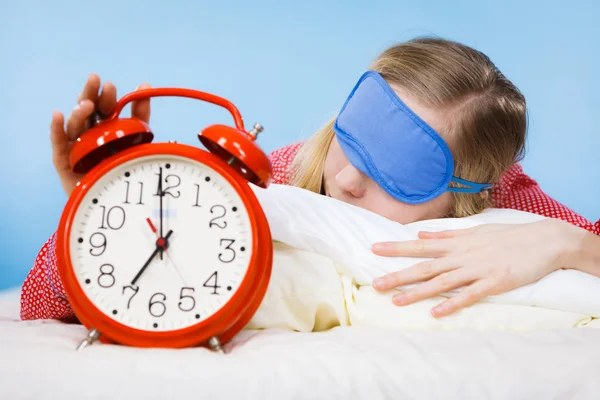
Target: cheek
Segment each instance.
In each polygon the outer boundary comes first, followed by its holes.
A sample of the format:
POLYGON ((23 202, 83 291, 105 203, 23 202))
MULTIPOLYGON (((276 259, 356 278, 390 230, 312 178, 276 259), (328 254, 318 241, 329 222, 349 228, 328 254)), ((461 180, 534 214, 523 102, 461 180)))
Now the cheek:
POLYGON ((381 198, 371 200, 368 208, 372 211, 389 219, 398 222, 402 224, 406 224, 425 219, 427 219, 428 209, 427 204, 412 205, 403 203, 394 199, 388 198, 381 198))
POLYGON ((339 172, 343 170, 349 163, 349 162, 338 143, 336 138, 333 138, 325 160, 323 173, 323 177, 326 185, 330 184, 334 184, 335 178, 339 172))
POLYGON ((329 157, 328 157, 325 162, 323 172, 323 176, 324 182, 326 187, 332 183, 335 178, 335 176, 339 171, 339 169, 335 167, 335 165, 330 161, 329 157))
POLYGON ((371 211, 383 216, 389 219, 403 224, 407 224, 418 221, 424 220, 441 218, 445 216, 449 210, 451 198, 448 192, 441 196, 426 203, 420 204, 406 204, 391 197, 386 192, 381 193, 373 193, 365 206, 371 211))

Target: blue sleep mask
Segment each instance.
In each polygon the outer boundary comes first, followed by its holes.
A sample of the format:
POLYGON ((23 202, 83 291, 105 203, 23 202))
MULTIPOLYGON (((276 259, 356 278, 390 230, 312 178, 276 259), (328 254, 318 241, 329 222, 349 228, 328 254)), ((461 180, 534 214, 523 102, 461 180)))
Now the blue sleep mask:
POLYGON ((493 185, 470 182, 453 176, 454 162, 449 148, 440 135, 404 104, 381 75, 373 71, 368 71, 362 75, 345 102, 334 124, 337 139, 344 153, 352 165, 375 181, 389 194, 396 199, 409 204, 418 204, 426 202, 437 197, 446 191, 477 193, 493 185), (454 188, 448 187, 451 180, 466 187, 454 188))

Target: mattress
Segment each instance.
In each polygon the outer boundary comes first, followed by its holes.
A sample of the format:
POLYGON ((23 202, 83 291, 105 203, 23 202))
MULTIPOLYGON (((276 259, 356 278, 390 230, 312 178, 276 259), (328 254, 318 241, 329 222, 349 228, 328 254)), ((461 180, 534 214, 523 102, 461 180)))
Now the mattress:
POLYGON ((0 399, 232 399, 236 398, 259 399, 394 399, 409 398, 432 399, 600 399, 600 329, 550 329, 521 332, 492 330, 402 331, 377 327, 340 326, 320 332, 298 332, 281 329, 244 330, 226 346, 227 354, 214 353, 202 348, 176 350, 158 349, 140 349, 97 343, 79 352, 74 349, 85 334, 83 326, 45 320, 24 322, 18 319, 19 289, 0 294, 0 399))

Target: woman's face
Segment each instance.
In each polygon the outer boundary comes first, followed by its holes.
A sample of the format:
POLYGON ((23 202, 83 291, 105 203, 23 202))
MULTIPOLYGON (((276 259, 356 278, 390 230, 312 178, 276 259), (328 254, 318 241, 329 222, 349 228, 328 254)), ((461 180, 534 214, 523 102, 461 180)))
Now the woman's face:
MULTIPOLYGON (((334 136, 327 155, 324 167, 324 186, 326 195, 345 202, 368 210, 383 216, 391 220, 404 224, 422 220, 440 218, 446 215, 451 205, 451 195, 447 192, 428 202, 420 204, 406 204, 392 197, 373 180, 354 167, 346 157, 334 136)), ((391 85, 402 101, 426 122, 439 132, 443 124, 441 116, 432 110, 420 106, 415 100, 399 87, 391 85)))

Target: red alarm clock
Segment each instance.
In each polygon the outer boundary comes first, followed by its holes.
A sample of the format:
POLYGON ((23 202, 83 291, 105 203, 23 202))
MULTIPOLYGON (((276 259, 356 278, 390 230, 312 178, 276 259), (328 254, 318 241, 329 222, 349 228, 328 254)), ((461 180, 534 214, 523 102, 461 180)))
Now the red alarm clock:
POLYGON ((266 189, 270 183, 273 169, 266 155, 254 142, 262 128, 258 123, 249 133, 245 130, 240 113, 232 103, 218 96, 190 89, 174 88, 152 88, 129 93, 120 99, 113 114, 82 134, 73 145, 69 156, 74 172, 86 173, 69 198, 61 217, 56 243, 59 272, 74 313, 89 332, 79 349, 97 340, 131 346, 176 348, 206 345, 217 351, 249 322, 265 295, 271 274, 273 248, 270 230, 264 213, 248 182, 266 189), (130 101, 158 96, 181 96, 210 102, 226 108, 233 117, 236 126, 212 125, 197 135, 206 149, 175 143, 152 143, 153 134, 147 124, 135 118, 119 118, 120 111, 130 101))

